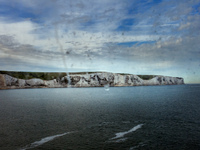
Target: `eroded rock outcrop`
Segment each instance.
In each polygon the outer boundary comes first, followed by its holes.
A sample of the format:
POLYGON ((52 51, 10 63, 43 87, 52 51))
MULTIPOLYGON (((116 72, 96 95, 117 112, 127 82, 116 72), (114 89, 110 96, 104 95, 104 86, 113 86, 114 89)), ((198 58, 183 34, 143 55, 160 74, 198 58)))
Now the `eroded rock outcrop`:
POLYGON ((151 78, 147 80, 143 79, 136 75, 128 74, 108 73, 93 73, 77 74, 73 73, 68 76, 63 76, 63 77, 51 80, 44 80, 36 78, 30 79, 20 79, 10 76, 6 74, 0 74, 0 87, 1 89, 20 88, 40 88, 67 87, 93 87, 112 86, 132 86, 153 85, 169 85, 184 84, 184 82, 183 78, 178 77, 160 76, 154 76, 151 78))
POLYGON ((6 87, 6 85, 4 75, 0 74, 0 88, 2 88, 6 87))

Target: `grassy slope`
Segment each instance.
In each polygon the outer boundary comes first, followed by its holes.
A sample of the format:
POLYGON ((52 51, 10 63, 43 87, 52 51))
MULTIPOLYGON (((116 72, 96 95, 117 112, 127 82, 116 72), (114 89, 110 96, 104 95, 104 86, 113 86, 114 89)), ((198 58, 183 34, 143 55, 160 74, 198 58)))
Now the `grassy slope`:
MULTIPOLYGON (((59 79, 58 78, 60 79, 68 74, 64 73, 65 72, 22 72, 6 71, 0 71, 0 74, 7 74, 13 77, 15 77, 21 79, 26 79, 39 78, 45 80, 59 79)), ((138 75, 141 79, 146 80, 152 79, 152 78, 156 76, 154 75, 138 75)), ((77 72, 75 73, 68 73, 71 74, 86 74, 86 72, 77 72)), ((131 74, 119 73, 122 75, 129 75, 131 74)), ((95 73, 97 73, 97 72, 88 72, 88 74, 95 73)), ((100 73, 99 71, 98 74, 99 73, 100 73)))
POLYGON ((52 72, 54 73, 48 72, 20 72, 4 71, 0 71, 1 74, 7 74, 13 77, 15 77, 21 79, 26 79, 39 78, 45 80, 50 80, 58 78, 63 78, 61 77, 66 76, 66 73, 58 73, 52 72))
POLYGON ((142 79, 145 80, 149 80, 157 76, 155 75, 136 75, 138 76, 142 79))

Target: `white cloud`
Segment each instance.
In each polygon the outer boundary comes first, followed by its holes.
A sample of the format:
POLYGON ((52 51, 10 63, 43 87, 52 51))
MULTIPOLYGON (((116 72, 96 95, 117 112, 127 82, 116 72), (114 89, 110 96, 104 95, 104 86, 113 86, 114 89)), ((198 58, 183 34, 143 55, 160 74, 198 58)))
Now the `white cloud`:
POLYGON ((34 39, 34 36, 30 33, 35 29, 34 24, 29 21, 23 21, 25 22, 10 23, 0 22, 0 34, 2 35, 6 35, 15 37, 20 43, 26 44, 30 44, 31 41, 34 41, 35 37, 34 39))
MULTIPOLYGON (((39 1, 23 0, 21 1, 13 0, 10 2, 12 5, 17 4, 26 12, 33 14, 33 18, 25 18, 15 19, 15 13, 5 16, 0 17, 0 59, 9 58, 15 65, 15 61, 29 64, 32 66, 49 66, 67 69, 62 65, 66 63, 68 68, 91 69, 113 71, 117 72, 146 73, 155 72, 160 74, 170 72, 175 73, 174 68, 181 68, 183 73, 185 66, 190 66, 185 62, 192 61, 198 63, 199 58, 200 22, 200 18, 199 14, 192 14, 193 7, 198 1, 165 1, 150 5, 151 1, 144 4, 137 1, 133 1, 131 5, 129 0, 122 1, 118 0, 80 1, 82 0, 66 1, 61 0, 59 1, 47 1, 43 0, 39 1), (129 28, 125 30, 117 28, 122 25, 125 19, 129 19, 134 22, 127 25, 129 28), (130 47, 116 45, 119 43, 126 43, 129 42, 140 42, 130 47), (134 13, 127 13, 132 10, 134 13), (184 64, 184 67, 180 66, 184 64)), ((0 2, 9 5, 8 1, 0 0, 0 2)))

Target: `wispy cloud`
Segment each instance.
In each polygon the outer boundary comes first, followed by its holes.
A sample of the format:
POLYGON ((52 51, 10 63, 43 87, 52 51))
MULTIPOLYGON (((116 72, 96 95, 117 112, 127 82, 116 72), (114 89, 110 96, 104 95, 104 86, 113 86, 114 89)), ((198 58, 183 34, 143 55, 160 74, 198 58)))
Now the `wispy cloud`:
POLYGON ((169 1, 163 0, 158 2, 151 0, 146 1, 112 0, 90 1, 75 0, 71 1, 59 0, 38 0, 34 1, 28 0, 14 0, 8 1, 4 0, 0 0, 1 5, 0 10, 1 15, 0 20, 0 56, 2 65, 0 69, 17 70, 31 70, 44 71, 46 66, 48 71, 64 70, 103 70, 117 72, 124 72, 144 74, 157 74, 187 76, 195 71, 195 75, 198 76, 200 65, 199 60, 200 56, 199 43, 200 38, 199 33, 200 21, 199 0, 185 1, 169 1), (193 71, 188 72, 188 68, 193 71))

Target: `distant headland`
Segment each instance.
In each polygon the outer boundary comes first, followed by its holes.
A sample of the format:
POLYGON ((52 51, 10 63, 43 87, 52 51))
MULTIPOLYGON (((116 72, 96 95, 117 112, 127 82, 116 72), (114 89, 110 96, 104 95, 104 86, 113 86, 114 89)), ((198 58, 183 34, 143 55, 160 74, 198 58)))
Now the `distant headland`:
POLYGON ((135 86, 158 85, 171 85, 184 84, 184 79, 180 77, 175 77, 156 75, 137 75, 120 73, 100 72, 78 72, 74 73, 54 72, 20 72, 4 71, 0 71, 0 89, 4 89, 37 88, 55 88, 78 87, 98 87, 109 86, 113 87, 118 86, 135 86))

